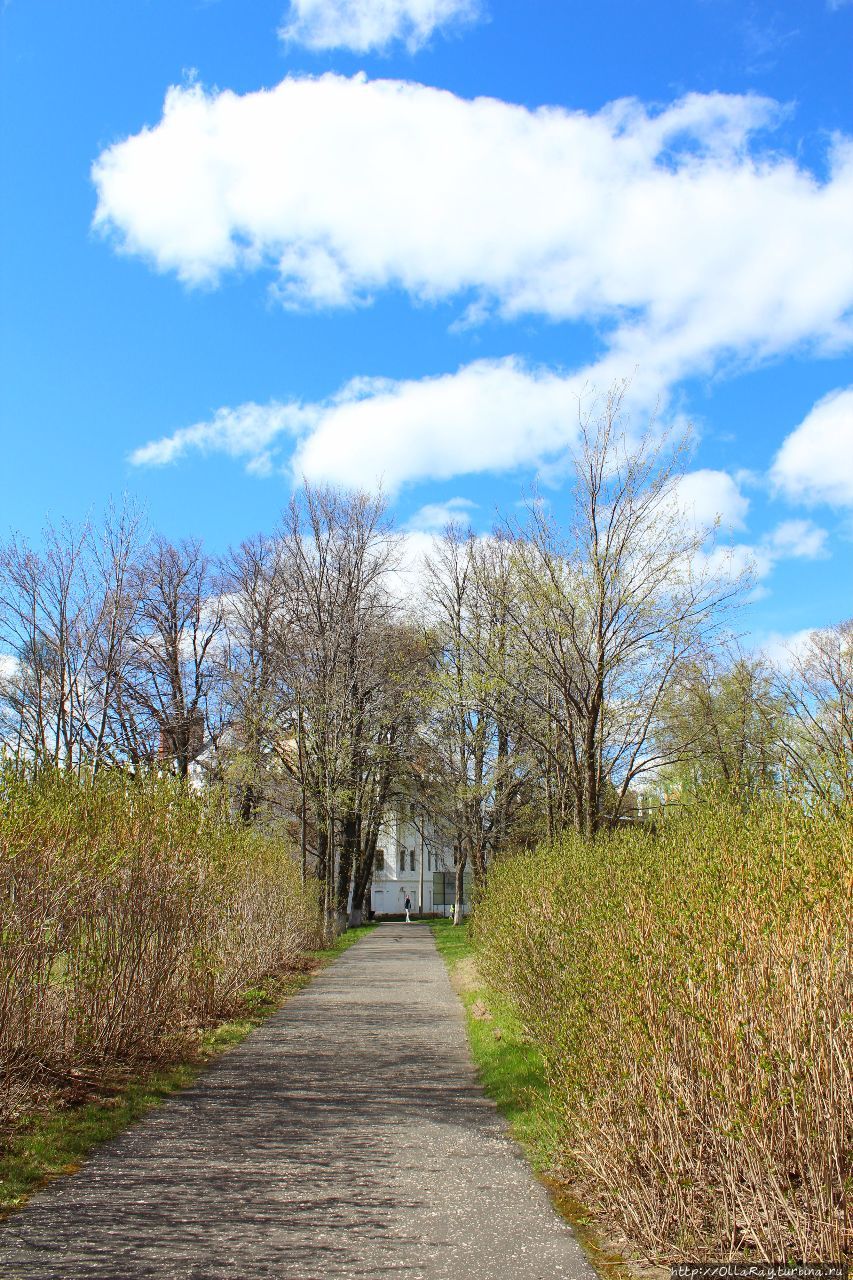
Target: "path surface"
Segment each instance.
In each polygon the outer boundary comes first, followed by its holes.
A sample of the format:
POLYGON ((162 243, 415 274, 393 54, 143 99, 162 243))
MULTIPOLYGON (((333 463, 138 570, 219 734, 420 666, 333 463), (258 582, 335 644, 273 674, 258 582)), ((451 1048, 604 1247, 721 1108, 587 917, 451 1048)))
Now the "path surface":
POLYGON ((0 1229, 1 1280, 138 1280, 323 1280, 340 1277, 403 1277, 409 1280, 590 1280, 593 1275, 568 1227, 557 1216, 477 1083, 467 1047, 463 1015, 427 927, 383 925, 347 951, 243 1044, 223 1057, 190 1089, 156 1109, 142 1122, 100 1148, 76 1176, 52 1183, 0 1229))

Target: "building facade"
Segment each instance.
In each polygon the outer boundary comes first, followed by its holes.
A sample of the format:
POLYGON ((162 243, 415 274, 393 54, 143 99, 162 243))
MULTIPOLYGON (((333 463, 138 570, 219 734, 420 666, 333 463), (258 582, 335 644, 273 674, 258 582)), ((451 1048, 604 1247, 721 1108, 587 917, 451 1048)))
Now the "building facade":
MULTIPOLYGON (((370 908, 377 916, 401 914, 408 896, 414 913, 450 915, 455 897, 455 857, 453 845, 421 806, 415 801, 400 799, 390 805, 381 825, 370 894, 370 908)), ((469 877, 466 873, 465 907, 470 897, 469 877)))

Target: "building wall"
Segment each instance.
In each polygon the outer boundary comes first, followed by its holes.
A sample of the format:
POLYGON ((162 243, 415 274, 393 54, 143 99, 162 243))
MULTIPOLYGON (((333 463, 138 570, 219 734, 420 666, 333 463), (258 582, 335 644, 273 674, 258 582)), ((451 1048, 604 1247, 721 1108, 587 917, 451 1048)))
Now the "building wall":
MULTIPOLYGON (((407 801, 402 800, 391 809, 382 824, 378 846, 384 852, 384 864, 382 869, 375 867, 371 892, 371 909, 378 914, 400 914, 404 909, 405 897, 409 895, 414 912, 433 912, 433 872, 453 870, 453 853, 428 819, 424 819, 420 812, 412 811, 407 801), (422 854, 424 864, 421 876, 422 854)), ((438 907, 439 912, 446 913, 447 908, 438 907)))

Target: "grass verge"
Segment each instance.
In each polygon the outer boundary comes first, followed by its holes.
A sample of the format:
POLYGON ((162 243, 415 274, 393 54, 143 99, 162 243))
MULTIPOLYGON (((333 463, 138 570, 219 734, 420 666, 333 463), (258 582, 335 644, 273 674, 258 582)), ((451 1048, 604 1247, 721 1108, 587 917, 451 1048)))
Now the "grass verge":
POLYGON ((438 949, 447 966, 452 983, 465 1007, 469 1040, 474 1061, 486 1094, 493 1099, 517 1141, 521 1144, 536 1174, 548 1189, 556 1209, 569 1222, 593 1267, 609 1280, 626 1280, 638 1273, 620 1252, 606 1244, 603 1234, 588 1208, 566 1187, 549 1176, 550 1158, 557 1141, 549 1106, 548 1089, 542 1056, 530 1041, 505 998, 482 981, 476 969, 476 954, 469 936, 468 922, 455 926, 445 919, 430 922, 438 949))
POLYGON ((180 1061, 158 1065, 89 1092, 77 1085, 75 1102, 60 1103, 50 1109, 25 1118, 0 1143, 0 1220, 24 1204, 35 1191, 57 1176, 75 1172, 94 1147, 111 1138, 146 1114, 152 1107, 193 1083, 213 1059, 241 1042, 299 990, 306 986, 317 972, 376 926, 366 925, 343 933, 331 947, 308 953, 304 969, 272 978, 263 988, 254 988, 244 993, 242 1015, 201 1033, 194 1053, 180 1061))

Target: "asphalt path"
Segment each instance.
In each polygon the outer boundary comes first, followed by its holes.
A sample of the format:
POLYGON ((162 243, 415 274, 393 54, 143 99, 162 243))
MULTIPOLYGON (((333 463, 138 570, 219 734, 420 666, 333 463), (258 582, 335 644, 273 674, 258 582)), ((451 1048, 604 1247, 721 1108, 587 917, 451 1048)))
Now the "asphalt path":
POLYGON ((327 1280, 339 1277, 418 1280, 591 1280, 594 1275, 568 1226, 559 1218, 478 1082, 468 1049, 463 1013, 427 926, 385 924, 360 940, 242 1044, 222 1057, 190 1088, 152 1111, 145 1119, 98 1149, 75 1175, 54 1181, 0 1227, 1 1280, 148 1280, 327 1280))

